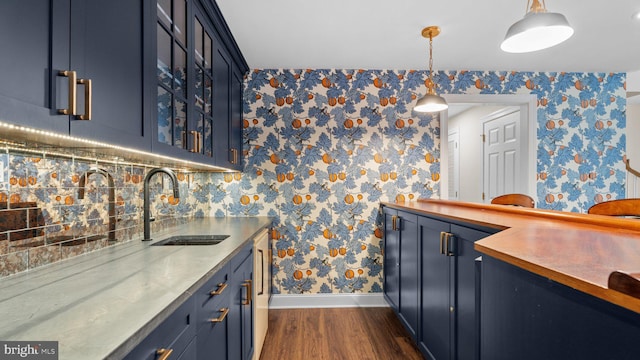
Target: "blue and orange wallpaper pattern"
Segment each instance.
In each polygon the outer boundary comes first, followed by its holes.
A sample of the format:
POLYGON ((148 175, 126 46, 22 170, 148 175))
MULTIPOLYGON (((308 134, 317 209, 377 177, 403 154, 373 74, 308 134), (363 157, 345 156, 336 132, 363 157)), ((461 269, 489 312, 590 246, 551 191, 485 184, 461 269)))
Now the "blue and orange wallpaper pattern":
MULTIPOLYGON (((254 215, 276 215, 279 221, 274 234, 274 289, 277 294, 382 292, 382 269, 381 234, 377 220, 379 201, 397 201, 440 197, 440 125, 437 116, 412 113, 412 106, 425 92, 429 72, 408 70, 350 70, 268 69, 254 71, 247 76, 244 97, 244 140, 245 164, 242 181, 226 187, 226 197, 221 186, 212 188, 212 205, 219 216, 225 207, 231 216, 254 215)), ((625 113, 626 109, 625 74, 612 73, 440 71, 434 77, 438 92, 446 94, 533 94, 537 96, 537 207, 582 213, 596 202, 624 197, 625 113)))

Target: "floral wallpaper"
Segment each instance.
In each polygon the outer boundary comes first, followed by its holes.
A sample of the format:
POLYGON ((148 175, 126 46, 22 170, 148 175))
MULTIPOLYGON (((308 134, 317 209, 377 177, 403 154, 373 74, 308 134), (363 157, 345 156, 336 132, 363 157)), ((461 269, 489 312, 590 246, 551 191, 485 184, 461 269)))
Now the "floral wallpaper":
MULTIPOLYGON (((254 71, 248 75, 244 97, 244 138, 245 166, 242 180, 225 187, 224 182, 212 191, 212 205, 219 216, 225 207, 231 216, 261 214, 278 216, 279 224, 273 233, 275 250, 274 277, 275 292, 294 294, 307 293, 381 292, 382 288, 381 232, 377 220, 379 202, 439 197, 440 160, 439 119, 430 115, 420 115, 411 111, 416 99, 424 95, 428 78, 426 71, 401 70, 276 69, 254 71)), ((605 73, 441 71, 434 75, 438 93, 463 94, 536 94, 538 101, 537 207, 584 213, 594 202, 625 197, 625 173, 622 159, 625 149, 625 74, 605 73)))

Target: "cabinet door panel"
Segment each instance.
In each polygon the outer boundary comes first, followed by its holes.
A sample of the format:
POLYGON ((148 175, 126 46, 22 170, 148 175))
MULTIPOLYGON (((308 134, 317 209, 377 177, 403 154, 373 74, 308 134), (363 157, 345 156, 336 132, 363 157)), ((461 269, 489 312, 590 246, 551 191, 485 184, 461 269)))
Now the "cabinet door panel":
POLYGON ((0 60, 0 120, 16 124, 68 134, 68 117, 57 113, 57 106, 63 108, 67 106, 68 93, 67 80, 56 76, 58 70, 68 70, 68 39, 69 1, 29 0, 2 0, 0 4, 0 13, 2 17, 0 24, 0 48, 4 50, 0 60), (63 101, 58 105, 54 100, 59 92, 63 101), (60 65, 52 64, 52 60, 59 60, 60 65))
MULTIPOLYGON (((142 109, 143 99, 142 51, 143 47, 142 34, 142 1, 120 0, 104 1, 98 0, 72 2, 71 43, 71 59, 70 68, 78 70, 78 78, 90 79, 92 83, 91 108, 91 120, 79 120, 73 116, 71 122, 71 134, 75 136, 96 139, 114 144, 149 150, 151 137, 147 136, 142 109)), ((78 114, 85 114, 85 106, 87 99, 84 92, 85 86, 78 85, 78 114)))
MULTIPOLYGON (((241 318, 242 324, 242 359, 247 360, 251 360, 253 353, 254 336, 253 327, 253 308, 252 290, 253 282, 251 286, 243 288, 245 292, 244 296, 249 298, 249 303, 242 306, 241 318)), ((253 280, 253 257, 249 257, 244 263, 242 272, 245 282, 253 280)))
POLYGON ((232 279, 231 300, 229 316, 229 330, 228 347, 229 359, 236 359, 249 360, 253 353, 253 310, 251 295, 251 286, 244 285, 250 283, 253 273, 253 264, 252 243, 231 260, 230 265, 233 272, 232 279))
POLYGON ((484 254, 482 265, 482 358, 495 360, 586 359, 636 360, 640 351, 640 314, 620 307, 585 293, 491 257, 484 254))
POLYGON ((397 311, 399 307, 399 252, 399 232, 393 228, 394 218, 397 214, 397 211, 383 207, 384 217, 384 290, 385 296, 391 307, 397 311))
POLYGON ((418 216, 412 214, 401 212, 397 212, 400 219, 400 300, 399 313, 401 320, 409 331, 415 340, 417 337, 419 318, 419 298, 420 294, 419 271, 419 246, 420 238, 418 232, 418 216))
POLYGON ((456 225, 451 225, 451 233, 455 235, 456 247, 457 266, 456 277, 456 298, 454 307, 456 315, 456 358, 462 360, 470 360, 479 359, 479 305, 479 296, 476 292, 480 290, 479 285, 479 279, 476 274, 476 264, 475 259, 482 255, 473 248, 474 242, 491 234, 480 231, 456 225))
POLYGON ((450 232, 450 224, 445 222, 423 217, 420 217, 418 221, 422 241, 421 258, 422 263, 421 276, 421 326, 419 346, 424 354, 428 354, 433 359, 450 359, 453 342, 453 314, 450 308, 453 297, 452 279, 454 272, 455 258, 441 253, 441 232, 450 232))
POLYGON ((229 319, 228 317, 220 323, 208 323, 200 326, 197 333, 197 351, 198 359, 218 359, 222 360, 231 359, 228 355, 227 343, 229 340, 229 319))
POLYGON ((230 109, 231 109, 229 129, 228 133, 229 141, 229 148, 227 151, 228 157, 230 157, 229 163, 231 168, 238 170, 242 170, 243 166, 243 103, 243 76, 239 69, 234 65, 231 80, 231 94, 230 92, 231 102, 230 109))
POLYGON ((216 39, 216 50, 214 53, 214 74, 215 80, 214 99, 213 106, 215 110, 215 123, 213 136, 215 157, 216 164, 221 166, 230 167, 229 156, 229 119, 230 77, 231 65, 230 58, 226 51, 222 48, 222 44, 216 39))

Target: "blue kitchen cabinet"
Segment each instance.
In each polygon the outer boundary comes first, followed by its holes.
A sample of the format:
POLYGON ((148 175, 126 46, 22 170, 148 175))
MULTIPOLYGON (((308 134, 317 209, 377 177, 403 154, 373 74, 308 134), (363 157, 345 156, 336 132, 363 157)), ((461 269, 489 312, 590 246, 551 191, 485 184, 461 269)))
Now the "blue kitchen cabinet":
POLYGON ((450 224, 444 221, 424 217, 420 217, 418 221, 420 229, 421 257, 421 314, 420 318, 421 326, 418 344, 421 351, 431 359, 450 359, 454 327, 453 314, 450 309, 454 291, 453 282, 455 258, 444 252, 445 244, 444 234, 450 231, 450 224))
POLYGON ((398 211, 387 207, 382 208, 384 219, 383 223, 384 239, 383 257, 384 265, 384 297, 391 307, 397 312, 399 308, 400 298, 400 267, 400 248, 400 233, 397 229, 396 223, 398 218, 398 211))
POLYGON ((399 264, 400 272, 399 276, 400 280, 399 289, 399 302, 398 314, 401 321, 410 333, 415 341, 418 334, 419 310, 419 294, 420 290, 419 275, 419 255, 418 216, 404 212, 398 212, 398 219, 396 225, 400 234, 400 259, 399 264))
POLYGON ((499 230, 465 223, 442 217, 411 213, 384 206, 383 211, 385 218, 385 269, 385 297, 417 344, 424 356, 429 359, 480 359, 480 255, 473 247, 473 243, 499 230))
POLYGON ((229 123, 228 140, 229 143, 228 148, 227 167, 237 170, 242 170, 243 152, 243 119, 243 89, 244 77, 243 72, 236 62, 232 69, 231 83, 230 104, 231 111, 229 123))
MULTIPOLYGON (((139 344, 123 359, 126 360, 155 360, 160 358, 170 352, 170 358, 178 358, 185 352, 189 354, 193 353, 195 345, 192 342, 196 334, 194 319, 196 311, 193 296, 181 305, 165 319, 139 344)), ((184 359, 195 359, 192 357, 184 357, 184 359)))
POLYGON ((158 11, 153 13, 154 21, 145 25, 147 37, 155 39, 147 56, 147 63, 152 64, 154 71, 153 88, 156 98, 153 114, 154 119, 152 148, 155 153, 237 170, 241 169, 239 149, 231 149, 230 136, 241 138, 241 126, 230 127, 233 112, 242 109, 232 105, 232 100, 242 99, 242 87, 232 81, 234 68, 241 74, 248 72, 248 67, 217 6, 214 1, 182 1, 157 0, 158 11))
POLYGON ((221 269, 196 292, 194 296, 198 310, 197 323, 197 349, 198 359, 217 359, 224 360, 229 359, 227 343, 229 338, 230 319, 228 316, 230 308, 231 281, 229 271, 229 265, 227 264, 221 269))
POLYGON ((230 320, 229 329, 228 347, 229 359, 233 359, 250 360, 253 355, 253 317, 252 295, 253 261, 253 244, 248 244, 231 262, 232 282, 230 310, 229 316, 230 320))
POLYGON ((169 350, 172 352, 170 358, 213 360, 250 360, 253 355, 253 324, 254 318, 251 294, 251 282, 253 271, 253 243, 250 242, 228 261, 220 266, 193 294, 189 299, 163 321, 138 345, 124 358, 128 360, 141 359, 158 359, 169 350))
POLYGON ((503 360, 580 359, 636 360, 640 351, 640 314, 611 303, 484 254, 482 263, 481 344, 481 359, 503 360))
POLYGON ((431 359, 450 359, 473 360, 479 359, 479 336, 480 278, 478 272, 478 263, 480 255, 473 247, 474 242, 490 235, 494 230, 485 228, 475 229, 466 224, 452 223, 442 218, 419 217, 419 223, 422 241, 421 258, 422 277, 421 282, 421 312, 420 316, 421 328, 418 345, 423 354, 431 359))
POLYGON ((385 269, 385 294, 401 320, 415 341, 418 333, 419 305, 419 293, 420 289, 419 278, 419 254, 418 217, 414 214, 385 208, 385 247, 385 264, 389 265, 390 272, 385 269))
POLYGON ((215 164, 229 168, 230 164, 229 160, 230 154, 228 138, 229 130, 231 87, 230 81, 231 77, 231 71, 233 64, 231 59, 224 47, 218 46, 214 55, 214 72, 215 76, 214 95, 214 106, 218 110, 216 111, 217 117, 215 123, 214 140, 215 164))
POLYGON ((58 1, 38 0, 29 1, 9 0, 0 2, 0 11, 3 19, 0 23, 0 46, 6 50, 0 60, 0 120, 19 125, 144 150, 150 150, 151 141, 143 107, 143 38, 141 25, 144 1, 117 0, 108 2, 97 0, 78 1, 62 0, 58 1))

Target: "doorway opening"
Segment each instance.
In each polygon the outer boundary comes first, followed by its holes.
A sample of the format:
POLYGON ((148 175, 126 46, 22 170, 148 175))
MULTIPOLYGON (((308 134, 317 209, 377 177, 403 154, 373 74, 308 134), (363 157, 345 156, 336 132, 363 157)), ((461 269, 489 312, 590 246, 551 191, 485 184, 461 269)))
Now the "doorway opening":
MULTIPOLYGON (((524 193, 536 199, 536 148, 537 144, 536 129, 537 122, 536 113, 536 95, 443 95, 449 104, 449 109, 440 113, 441 127, 441 198, 471 202, 490 202, 492 196, 497 196, 499 192, 513 192, 524 193), (489 140, 485 124, 497 119, 514 117, 517 112, 519 125, 506 127, 508 139, 517 138, 517 154, 507 145, 501 144, 502 159, 496 152, 485 161, 485 143, 481 140, 489 140), (509 184, 505 186, 505 167, 509 184), (501 185, 497 179, 503 179, 501 185), (494 165, 490 168, 492 160, 494 165)), ((504 132, 501 139, 498 133, 494 132, 493 140, 504 139, 504 132)))

